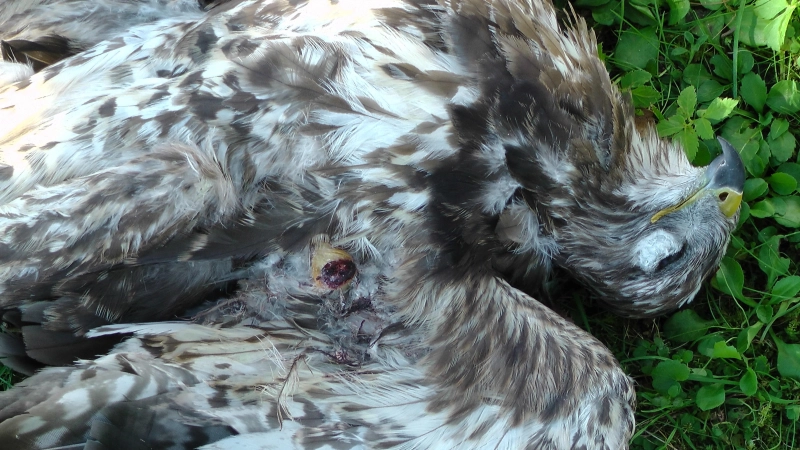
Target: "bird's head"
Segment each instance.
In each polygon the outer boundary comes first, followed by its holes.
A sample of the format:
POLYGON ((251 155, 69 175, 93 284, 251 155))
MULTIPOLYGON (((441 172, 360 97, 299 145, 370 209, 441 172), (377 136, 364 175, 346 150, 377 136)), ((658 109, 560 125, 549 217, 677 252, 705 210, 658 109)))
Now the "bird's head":
MULTIPOLYGON (((624 141, 611 143, 613 157, 605 164, 585 156, 596 152, 589 142, 577 139, 557 151, 540 153, 543 157, 537 159, 541 168, 524 174, 510 166, 511 170, 523 186, 521 196, 539 224, 541 234, 552 239, 557 249, 553 255, 553 261, 600 295, 615 312, 629 317, 649 317, 665 313, 689 302, 696 294, 705 278, 718 266, 738 220, 745 176, 743 163, 738 153, 727 141, 720 139, 722 153, 706 167, 694 167, 688 161, 682 149, 649 133, 643 136, 630 129, 624 141)), ((515 146, 509 154, 511 158, 523 148, 515 146)))
POLYGON ((627 160, 617 169, 623 173, 616 186, 594 186, 595 194, 579 188, 571 190, 579 197, 570 200, 552 199, 555 204, 548 216, 554 225, 551 232, 562 249, 555 260, 599 294, 612 309, 625 316, 644 317, 665 313, 692 300, 704 280, 719 264, 738 219, 745 173, 741 158, 729 143, 720 139, 722 152, 708 167, 696 168, 688 164, 682 150, 653 138, 639 143, 625 155, 627 160), (649 153, 645 157, 636 154, 642 150, 649 153), (564 208, 558 206, 559 202, 572 204, 564 208))
POLYGON ((544 249, 556 264, 597 292, 618 314, 635 317, 654 316, 676 308, 691 300, 722 258, 738 219, 744 180, 744 167, 737 151, 721 139, 722 153, 707 168, 692 167, 681 147, 658 137, 652 127, 636 127, 631 100, 614 86, 602 61, 598 58, 595 37, 578 18, 570 29, 560 30, 551 10, 538 10, 538 3, 525 4, 533 11, 515 15, 513 5, 501 2, 510 12, 504 14, 515 19, 493 26, 491 38, 503 68, 484 90, 497 92, 493 109, 494 124, 502 144, 510 177, 520 186, 513 214, 501 215, 500 225, 510 230, 525 230, 515 223, 535 224, 537 231, 510 237, 521 249, 538 247, 522 241, 547 243, 544 249), (530 213, 520 213, 520 203, 530 213))

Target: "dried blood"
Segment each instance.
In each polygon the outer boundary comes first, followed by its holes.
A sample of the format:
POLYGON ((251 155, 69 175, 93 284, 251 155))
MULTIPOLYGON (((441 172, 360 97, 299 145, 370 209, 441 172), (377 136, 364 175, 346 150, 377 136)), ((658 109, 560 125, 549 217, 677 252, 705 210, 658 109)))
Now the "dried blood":
POLYGON ((353 261, 344 259, 330 261, 324 265, 320 272, 319 280, 331 289, 337 289, 349 281, 355 276, 356 270, 356 266, 353 261))

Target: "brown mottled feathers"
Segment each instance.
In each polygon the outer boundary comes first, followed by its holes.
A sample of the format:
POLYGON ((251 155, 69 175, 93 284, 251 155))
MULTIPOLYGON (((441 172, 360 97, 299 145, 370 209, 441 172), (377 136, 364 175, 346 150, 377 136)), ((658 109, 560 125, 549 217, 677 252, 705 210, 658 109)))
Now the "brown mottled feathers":
POLYGON ((26 372, 83 358, 70 367, 46 368, 0 397, 0 442, 19 448, 244 448, 274 442, 278 448, 445 448, 624 449, 633 429, 634 386, 602 343, 540 304, 554 266, 593 290, 617 312, 635 317, 659 314, 689 302, 722 256, 738 216, 721 207, 718 189, 741 194, 741 160, 729 145, 709 168, 693 168, 679 148, 634 125, 631 103, 613 84, 598 57, 593 33, 576 17, 561 26, 550 2, 535 0, 307 0, 236 0, 198 4, 195 0, 28 0, 0 3, 0 39, 19 44, 59 35, 75 53, 36 72, 25 60, 0 62, 0 309, 7 334, 0 341, 9 363, 26 372), (321 262, 311 254, 321 242, 348 254, 359 275, 327 285, 316 281, 321 262))

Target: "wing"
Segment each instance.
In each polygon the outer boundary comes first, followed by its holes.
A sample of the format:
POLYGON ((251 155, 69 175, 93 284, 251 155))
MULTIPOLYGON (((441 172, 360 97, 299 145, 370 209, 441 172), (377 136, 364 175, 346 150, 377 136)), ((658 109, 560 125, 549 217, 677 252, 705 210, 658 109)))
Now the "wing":
MULTIPOLYGON (((186 30, 173 30, 175 23, 191 27, 198 20, 198 14, 178 14, 183 7, 169 2, 128 3, 120 12, 108 3, 68 2, 55 5, 26 3, 32 8, 53 6, 52 23, 41 23, 41 27, 63 26, 78 32, 69 19, 85 8, 98 13, 91 18, 100 22, 140 14, 135 21, 107 24, 108 34, 145 22, 125 43, 106 41, 40 73, 24 85, 11 86, 3 92, 4 124, 0 162, 0 231, 0 308, 12 308, 5 317, 7 327, 21 334, 29 351, 40 361, 57 364, 96 354, 77 351, 71 333, 80 333, 106 322, 170 319, 228 281, 233 271, 256 255, 275 250, 275 240, 303 222, 297 217, 306 212, 291 198, 278 198, 276 184, 265 184, 263 175, 254 174, 251 157, 227 154, 220 138, 202 134, 215 131, 203 108, 213 96, 197 93, 215 86, 185 85, 149 65, 153 58, 146 46, 172 36, 179 41, 186 30), (192 262, 181 254, 197 245, 197 238, 212 244, 220 240, 230 245, 192 262), (180 91, 197 100, 196 108, 185 108, 169 102, 180 91), (146 9, 161 5, 178 17, 159 22, 166 12, 146 9), (263 226, 249 220, 257 214, 270 216, 263 226)), ((160 55, 162 63, 184 72, 209 61, 192 62, 193 45, 160 55)), ((233 100, 233 106, 258 114, 259 102, 252 96, 233 100)), ((315 232, 308 226, 296 240, 306 246, 315 232)), ((36 27, 20 25, 22 31, 35 33, 36 27)))
POLYGON ((149 156, 134 159, 128 163, 51 186, 37 187, 4 205, 0 217, 0 279, 5 279, 4 300, 18 296, 22 299, 32 297, 23 289, 55 279, 114 266, 162 244, 177 234, 197 227, 212 226, 235 213, 237 206, 236 192, 218 164, 196 148, 187 145, 173 144, 153 147, 149 156))
POLYGON ((292 275, 279 275, 305 258, 275 262, 271 288, 252 282, 232 302, 208 312, 219 322, 221 316, 238 316, 238 323, 226 327, 181 323, 115 325, 98 329, 92 335, 134 334, 109 355, 68 369, 46 369, 0 397, 0 438, 9 444, 45 448, 90 442, 93 448, 132 448, 130 442, 159 447, 192 448, 203 444, 216 449, 268 439, 287 448, 303 448, 309 445, 426 448, 434 446, 481 448, 554 448, 624 449, 632 431, 633 385, 601 343, 543 306, 497 279, 480 276, 430 279, 415 287, 418 294, 436 297, 451 312, 419 329, 392 326, 397 313, 380 306, 380 273, 365 265, 359 285, 346 293, 313 294, 313 287, 298 287, 292 275), (366 296, 374 300, 368 308, 321 308, 320 304, 335 305, 342 294, 346 305, 366 296), (287 291, 275 291, 275 285, 287 286, 287 291))
MULTIPOLYGON (((445 94, 452 95, 460 77, 446 75, 447 61, 438 61, 425 42, 415 43, 406 52, 423 57, 413 79, 427 91, 408 102, 397 103, 380 86, 409 74, 393 66, 376 70, 375 65, 405 59, 381 53, 394 37, 376 14, 350 19, 327 4, 331 16, 340 16, 319 38, 304 30, 309 25, 291 14, 293 6, 279 2, 264 8, 260 2, 238 2, 243 11, 226 10, 199 20, 193 13, 134 26, 119 37, 103 41, 2 91, 0 121, 9 125, 0 138, 2 157, 0 169, 0 246, 0 305, 7 308, 38 301, 57 300, 6 320, 24 334, 26 325, 79 333, 105 322, 166 319, 230 278, 230 274, 271 251, 303 249, 318 232, 347 231, 343 241, 375 254, 370 220, 395 220, 380 216, 396 206, 386 202, 396 194, 407 195, 416 170, 375 156, 378 167, 367 156, 388 145, 398 148, 417 141, 414 130, 422 120, 429 130, 447 129, 445 94), (274 30, 247 22, 254 17, 265 17, 282 16, 274 30), (401 174, 405 179, 391 179, 392 188, 353 175, 362 172, 382 179, 401 174), (375 34, 375 41, 341 31, 358 26, 375 34)), ((439 151, 453 151, 452 143, 439 147, 446 135, 420 141, 439 151)))
POLYGON ((129 260, 160 246, 175 236, 201 227, 214 225, 235 212, 236 202, 229 180, 220 172, 219 166, 194 148, 182 144, 154 148, 151 156, 134 160, 127 164, 51 186, 35 188, 3 206, 0 215, 0 307, 8 311, 4 318, 8 329, 22 334, 29 355, 41 362, 52 364, 71 363, 77 357, 90 357, 99 353, 94 345, 82 352, 74 335, 103 324, 120 321, 170 319, 195 303, 225 280, 232 270, 231 258, 201 262, 175 262, 138 266, 131 264, 129 260), (150 300, 154 291, 164 295, 157 301, 150 300), (22 314, 14 312, 14 307, 20 307, 22 314))

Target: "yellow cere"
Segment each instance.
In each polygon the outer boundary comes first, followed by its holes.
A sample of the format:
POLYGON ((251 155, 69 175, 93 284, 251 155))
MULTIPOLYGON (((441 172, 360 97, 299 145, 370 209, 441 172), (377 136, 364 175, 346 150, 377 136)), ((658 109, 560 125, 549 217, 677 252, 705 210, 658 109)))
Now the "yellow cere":
MULTIPOLYGON (((742 198, 742 193, 726 187, 718 189, 713 191, 717 197, 719 202, 719 207, 722 213, 727 217, 731 217, 738 211, 742 198)), ((697 201, 708 190, 704 189, 700 189, 699 191, 683 202, 677 205, 668 207, 661 210, 654 214, 650 220, 651 223, 655 223, 664 216, 681 209, 697 201)))

